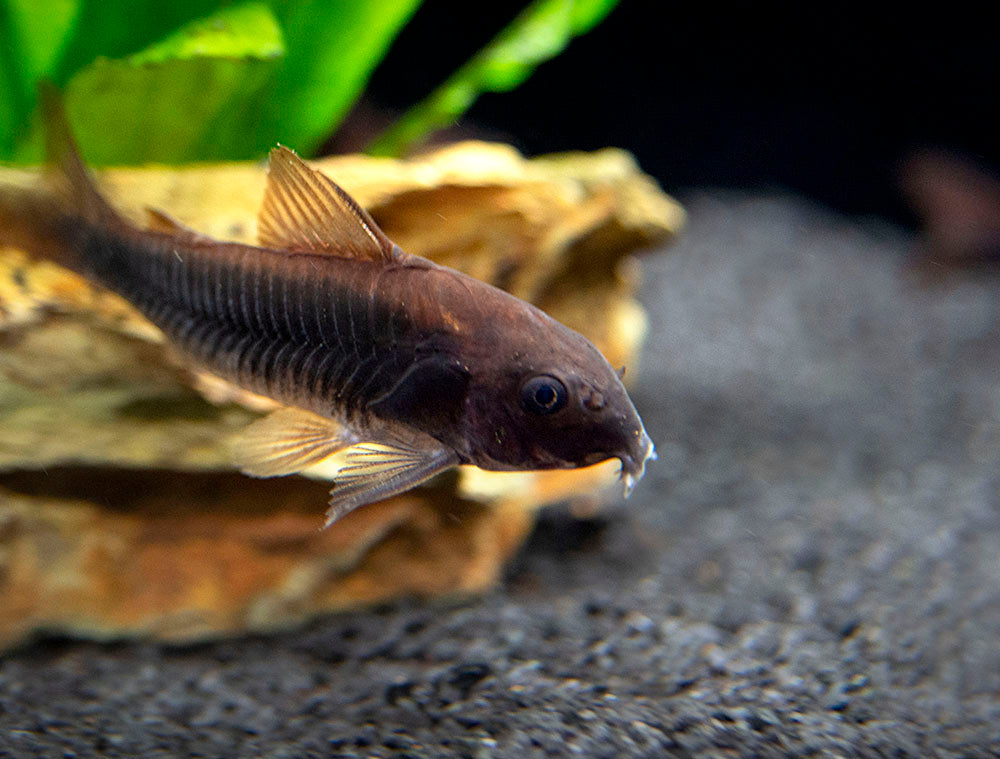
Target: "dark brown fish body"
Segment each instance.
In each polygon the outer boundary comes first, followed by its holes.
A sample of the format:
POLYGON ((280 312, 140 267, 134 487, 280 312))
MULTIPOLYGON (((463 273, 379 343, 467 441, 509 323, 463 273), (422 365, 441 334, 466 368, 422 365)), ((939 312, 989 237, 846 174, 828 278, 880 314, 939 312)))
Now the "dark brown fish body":
POLYGON ((342 471, 344 483, 333 489, 331 519, 358 505, 406 489, 447 467, 463 462, 494 470, 571 468, 618 456, 629 485, 638 478, 653 448, 616 373, 589 341, 525 302, 466 275, 402 252, 334 185, 285 152, 272 157, 272 180, 261 221, 263 243, 289 242, 280 249, 214 241, 155 214, 158 230, 138 230, 105 206, 91 186, 80 187, 82 167, 71 162, 66 171, 78 195, 75 209, 60 209, 29 196, 0 195, 0 239, 52 257, 133 302, 191 361, 234 383, 330 421, 330 426, 287 414, 265 423, 248 439, 245 470, 262 476, 295 472, 341 449, 357 449, 342 471), (318 182, 316 195, 295 196, 303 182, 318 182), (350 222, 342 248, 336 237, 350 222), (337 217, 326 225, 324 212, 337 217))
POLYGON ((366 422, 368 401, 392 388, 409 361, 404 356, 421 340, 406 309, 375 290, 381 267, 370 262, 301 253, 293 255, 239 244, 182 242, 168 235, 131 231, 112 240, 102 231, 95 233, 93 248, 102 257, 114 252, 107 266, 82 272, 132 301, 182 352, 208 370, 246 388, 288 404, 355 423, 366 422))
MULTIPOLYGON (((125 228, 116 233, 97 228, 83 229, 77 220, 75 233, 85 240, 81 272, 130 300, 188 356, 216 375, 282 402, 363 427, 404 419, 452 448, 463 462, 491 469, 521 469, 528 460, 538 469, 568 465, 581 443, 572 439, 570 423, 550 431, 546 425, 519 435, 523 422, 518 404, 498 418, 497 395, 518 399, 518 386, 523 376, 560 371, 550 360, 569 344, 577 357, 586 357, 603 370, 605 384, 617 379, 589 342, 529 304, 480 281, 413 256, 391 265, 305 253, 293 254, 237 244, 179 240, 174 236, 125 228), (409 373, 406 399, 393 399, 392 392, 409 373)), ((591 448, 604 459, 628 441, 613 433, 603 446, 591 448)), ((597 391, 572 374, 565 378, 582 392, 597 391)), ((626 436, 632 410, 627 407, 621 421, 626 436)))

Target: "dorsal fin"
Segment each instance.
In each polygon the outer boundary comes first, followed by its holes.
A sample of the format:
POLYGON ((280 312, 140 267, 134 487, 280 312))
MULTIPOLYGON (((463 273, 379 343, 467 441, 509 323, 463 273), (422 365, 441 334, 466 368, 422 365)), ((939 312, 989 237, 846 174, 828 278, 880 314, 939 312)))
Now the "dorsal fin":
POLYGON ((258 219, 260 245, 271 248, 320 253, 346 258, 360 258, 386 262, 395 260, 395 247, 365 211, 338 185, 321 173, 309 167, 290 149, 280 146, 271 151, 267 187, 258 219))

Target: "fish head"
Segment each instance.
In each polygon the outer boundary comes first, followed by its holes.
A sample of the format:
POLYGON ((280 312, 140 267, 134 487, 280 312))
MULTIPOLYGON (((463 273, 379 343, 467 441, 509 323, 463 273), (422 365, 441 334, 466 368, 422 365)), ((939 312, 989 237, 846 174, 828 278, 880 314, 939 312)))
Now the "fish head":
POLYGON ((588 466, 612 458, 619 458, 626 496, 643 475, 646 461, 655 456, 654 447, 619 375, 589 340, 532 308, 529 317, 519 328, 500 331, 494 336, 492 353, 473 372, 467 389, 464 434, 469 459, 481 468, 499 470, 568 469, 588 466))

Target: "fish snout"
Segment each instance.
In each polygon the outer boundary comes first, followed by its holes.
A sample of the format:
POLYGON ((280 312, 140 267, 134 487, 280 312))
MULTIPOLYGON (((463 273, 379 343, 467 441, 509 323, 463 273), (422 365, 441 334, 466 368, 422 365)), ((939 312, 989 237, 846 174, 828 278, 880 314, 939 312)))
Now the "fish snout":
POLYGON ((647 460, 656 460, 655 446, 641 425, 633 436, 627 452, 617 455, 621 462, 621 471, 620 478, 624 483, 624 494, 626 498, 630 495, 635 486, 643 477, 647 460))

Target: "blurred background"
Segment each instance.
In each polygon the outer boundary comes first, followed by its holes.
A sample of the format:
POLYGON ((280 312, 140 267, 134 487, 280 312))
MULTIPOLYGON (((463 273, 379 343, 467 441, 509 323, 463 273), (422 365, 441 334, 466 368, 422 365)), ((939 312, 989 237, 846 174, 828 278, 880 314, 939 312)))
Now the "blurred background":
POLYGON ((443 125, 445 138, 479 136, 508 140, 529 154, 617 145, 631 150, 670 193, 705 186, 793 190, 851 214, 880 214, 912 225, 918 216, 946 216, 959 205, 982 227, 1000 196, 993 174, 1000 164, 997 93, 1000 71, 994 29, 973 10, 938 6, 928 10, 881 4, 781 7, 739 2, 720 6, 635 0, 503 0, 475 5, 455 0, 388 0, 376 4, 351 0, 182 0, 145 0, 140 14, 125 0, 23 3, 0 1, 0 160, 40 161, 42 134, 35 107, 38 80, 50 80, 64 91, 70 118, 87 159, 94 165, 259 158, 278 140, 308 155, 369 149, 385 155, 409 153, 443 125), (109 118, 122 128, 110 134, 109 118))
MULTIPOLYGON (((914 224, 912 208, 899 191, 911 157, 941 148, 989 171, 998 168, 1000 133, 997 124, 1000 65, 994 29, 975 10, 954 7, 870 4, 802 5, 668 3, 624 0, 601 25, 574 41, 562 55, 540 66, 534 76, 513 93, 483 95, 459 123, 467 129, 486 128, 530 153, 619 145, 636 153, 641 165, 671 193, 698 186, 791 189, 852 214, 878 214, 914 224)), ((516 14, 523 4, 509 0, 484 4, 431 0, 419 9, 375 72, 368 89, 369 102, 391 109, 401 109, 425 95, 430 83, 442 80, 516 14)))

